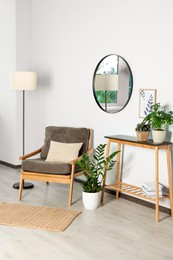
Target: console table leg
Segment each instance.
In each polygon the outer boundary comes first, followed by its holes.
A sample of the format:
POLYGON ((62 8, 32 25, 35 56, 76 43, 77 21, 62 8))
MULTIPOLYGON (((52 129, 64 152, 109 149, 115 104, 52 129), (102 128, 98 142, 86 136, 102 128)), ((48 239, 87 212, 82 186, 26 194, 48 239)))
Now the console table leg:
POLYGON ((167 161, 168 177, 169 193, 170 204, 171 210, 171 216, 173 216, 173 191, 172 184, 173 186, 172 181, 171 166, 170 157, 171 159, 170 146, 168 146, 168 148, 166 150, 167 161))
MULTIPOLYGON (((119 185, 120 181, 120 171, 121 157, 122 156, 121 153, 122 153, 121 149, 121 145, 122 144, 118 143, 118 151, 120 151, 117 156, 117 161, 116 176, 116 185, 119 185)), ((119 197, 119 192, 120 191, 116 190, 116 199, 120 198, 119 197)))
POLYGON ((160 221, 159 220, 159 198, 158 194, 159 182, 159 168, 158 155, 159 157, 158 151, 158 147, 156 147, 155 150, 155 177, 156 193, 156 206, 155 204, 156 210, 156 222, 160 221))

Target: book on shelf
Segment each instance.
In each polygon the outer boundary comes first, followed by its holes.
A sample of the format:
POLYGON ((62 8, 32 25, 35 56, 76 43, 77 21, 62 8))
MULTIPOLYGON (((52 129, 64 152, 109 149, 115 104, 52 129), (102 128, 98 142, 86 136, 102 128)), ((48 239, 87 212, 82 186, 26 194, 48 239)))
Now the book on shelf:
MULTIPOLYGON (((142 185, 142 189, 143 187, 146 191, 151 192, 155 192, 155 182, 144 182, 142 185)), ((159 191, 162 191, 163 187, 163 185, 159 183, 159 191)))
MULTIPOLYGON (((154 197, 156 196, 156 192, 154 191, 150 191, 146 190, 143 186, 142 189, 143 191, 147 196, 155 198, 154 197)), ((159 197, 160 197, 164 196, 163 195, 162 189, 161 190, 160 189, 158 193, 159 197)))

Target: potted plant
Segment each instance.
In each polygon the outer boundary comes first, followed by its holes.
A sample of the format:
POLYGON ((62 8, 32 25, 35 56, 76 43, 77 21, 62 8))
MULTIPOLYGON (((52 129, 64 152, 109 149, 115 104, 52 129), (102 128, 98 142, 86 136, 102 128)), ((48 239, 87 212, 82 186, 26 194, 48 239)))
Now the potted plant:
POLYGON ((83 185, 82 184, 83 190, 83 195, 82 195, 84 207, 87 209, 93 209, 97 208, 100 202, 100 195, 102 188, 102 181, 107 171, 111 170, 113 167, 115 163, 114 157, 117 155, 118 151, 112 152, 109 156, 105 158, 105 150, 106 144, 101 144, 96 147, 95 152, 92 159, 91 159, 87 153, 84 153, 81 160, 76 162, 80 167, 82 170, 85 177, 85 181, 83 185))
POLYGON ((137 136, 137 140, 140 141, 147 141, 149 135, 150 129, 150 124, 148 123, 146 123, 142 121, 141 123, 138 123, 135 129, 137 136))
POLYGON ((150 125, 152 129, 152 133, 153 141, 156 143, 160 143, 164 142, 166 135, 166 127, 173 124, 173 113, 172 111, 166 112, 164 107, 161 106, 160 103, 155 103, 151 108, 151 112, 145 117, 143 121, 144 123, 148 122, 150 125))

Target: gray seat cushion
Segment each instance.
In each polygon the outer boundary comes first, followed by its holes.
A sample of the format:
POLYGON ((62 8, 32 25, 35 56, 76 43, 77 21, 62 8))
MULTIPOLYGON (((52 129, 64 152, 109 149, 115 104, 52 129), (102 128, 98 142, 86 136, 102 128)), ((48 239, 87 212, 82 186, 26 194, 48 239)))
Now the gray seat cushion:
MULTIPOLYGON (((56 174, 69 175, 71 172, 71 165, 69 164, 59 163, 45 162, 45 160, 41 158, 37 158, 33 159, 29 159, 22 161, 22 169, 23 171, 34 172, 52 174, 56 174)), ((75 172, 79 172, 80 170, 80 168, 77 164, 75 167, 75 172)))
POLYGON ((50 141, 60 142, 65 143, 78 143, 82 142, 83 144, 79 152, 79 155, 81 155, 85 152, 87 151, 88 147, 89 133, 90 135, 89 129, 85 128, 64 127, 55 126, 47 126, 45 130, 45 138, 43 147, 41 151, 40 157, 44 159, 46 159, 50 146, 50 141))

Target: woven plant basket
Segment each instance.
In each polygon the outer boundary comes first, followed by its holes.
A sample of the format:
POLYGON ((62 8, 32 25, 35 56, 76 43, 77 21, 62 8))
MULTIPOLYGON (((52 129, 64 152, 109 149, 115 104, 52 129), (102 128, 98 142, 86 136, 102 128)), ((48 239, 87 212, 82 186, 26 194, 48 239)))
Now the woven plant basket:
POLYGON ((140 141, 147 141, 149 135, 149 131, 145 131, 141 132, 136 131, 137 136, 137 140, 140 141))

